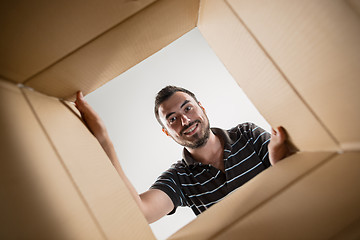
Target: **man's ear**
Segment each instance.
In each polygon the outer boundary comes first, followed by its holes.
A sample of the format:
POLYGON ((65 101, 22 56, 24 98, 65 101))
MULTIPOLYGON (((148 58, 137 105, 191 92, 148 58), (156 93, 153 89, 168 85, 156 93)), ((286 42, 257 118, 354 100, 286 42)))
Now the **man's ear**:
POLYGON ((201 102, 198 102, 199 105, 204 112, 205 112, 205 108, 202 106, 201 102))
POLYGON ((167 130, 163 127, 162 126, 162 130, 168 137, 169 135, 169 134, 167 130))

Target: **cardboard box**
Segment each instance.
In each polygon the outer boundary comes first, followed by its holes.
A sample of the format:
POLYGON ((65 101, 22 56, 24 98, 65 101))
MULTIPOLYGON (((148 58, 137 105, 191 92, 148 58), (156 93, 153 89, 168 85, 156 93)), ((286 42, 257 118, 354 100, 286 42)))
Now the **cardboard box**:
POLYGON ((290 1, 280 0, 275 2, 242 0, 110 1, 90 1, 85 5, 77 3, 66 4, 55 1, 33 5, 29 3, 1 3, 1 8, 6 10, 0 17, 0 76, 1 182, 2 196, 1 238, 88 239, 155 238, 143 216, 96 140, 82 123, 75 111, 65 100, 73 100, 75 92, 79 89, 89 93, 159 50, 196 26, 231 74, 262 114, 272 126, 283 125, 287 130, 293 144, 299 149, 299 153, 271 168, 207 211, 170 238, 177 239, 231 239, 240 237, 259 239, 327 239, 360 238, 360 192, 355 183, 359 181, 360 136, 360 97, 358 93, 360 85, 360 42, 359 1, 290 1))

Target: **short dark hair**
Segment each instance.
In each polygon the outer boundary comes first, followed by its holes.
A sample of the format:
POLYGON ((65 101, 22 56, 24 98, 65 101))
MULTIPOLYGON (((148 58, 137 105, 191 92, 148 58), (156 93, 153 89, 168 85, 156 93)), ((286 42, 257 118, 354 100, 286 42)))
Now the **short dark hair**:
POLYGON ((188 90, 180 87, 174 86, 166 86, 157 93, 155 100, 155 105, 154 110, 157 121, 161 124, 160 125, 164 127, 163 123, 160 121, 159 114, 159 106, 165 101, 171 97, 174 93, 179 92, 183 92, 189 95, 190 96, 198 103, 198 101, 195 96, 195 94, 188 90))

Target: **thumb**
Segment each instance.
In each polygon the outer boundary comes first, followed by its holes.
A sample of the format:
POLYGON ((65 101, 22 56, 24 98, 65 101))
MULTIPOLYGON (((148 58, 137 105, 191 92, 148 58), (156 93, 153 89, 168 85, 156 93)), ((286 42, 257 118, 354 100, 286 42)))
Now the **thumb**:
POLYGON ((84 95, 83 97, 82 91, 77 91, 77 100, 84 100, 84 95))
POLYGON ((78 91, 76 95, 75 105, 78 109, 80 111, 83 109, 86 103, 86 102, 83 95, 81 91, 78 91))
POLYGON ((277 134, 274 128, 271 128, 271 135, 276 135, 277 134))
POLYGON ((280 141, 283 142, 286 140, 287 140, 287 135, 285 129, 281 126, 279 126, 275 128, 274 133, 275 136, 279 137, 280 141))

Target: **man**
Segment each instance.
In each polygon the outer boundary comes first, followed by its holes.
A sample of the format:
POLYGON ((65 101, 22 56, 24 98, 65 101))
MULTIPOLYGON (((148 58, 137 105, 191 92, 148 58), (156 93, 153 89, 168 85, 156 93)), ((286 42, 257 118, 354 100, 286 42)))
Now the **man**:
POLYGON ((156 221, 165 215, 174 213, 178 206, 190 206, 195 214, 199 214, 271 165, 275 164, 288 155, 288 149, 286 145, 286 135, 283 128, 279 127, 272 130, 272 137, 270 141, 270 134, 255 125, 250 123, 242 124, 228 131, 214 128, 210 129, 209 122, 205 110, 192 92, 185 89, 173 86, 167 86, 158 93, 155 102, 155 114, 157 119, 162 127, 163 132, 184 147, 183 160, 176 163, 169 169, 162 174, 149 190, 139 195, 125 175, 119 163, 112 143, 103 122, 97 114, 85 100, 79 91, 75 103, 84 120, 109 157, 112 163, 130 191, 149 223, 156 221))

